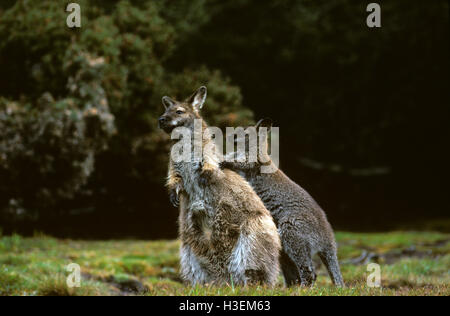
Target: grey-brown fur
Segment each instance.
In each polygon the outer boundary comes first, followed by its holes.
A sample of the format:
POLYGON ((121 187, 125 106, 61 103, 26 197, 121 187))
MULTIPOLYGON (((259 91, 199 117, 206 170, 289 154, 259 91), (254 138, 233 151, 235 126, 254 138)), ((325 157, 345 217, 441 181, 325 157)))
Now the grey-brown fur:
MULTIPOLYGON (((298 284, 309 286, 313 284, 316 278, 312 257, 317 253, 327 268, 333 283, 338 286, 344 286, 337 258, 337 250, 333 231, 324 212, 309 194, 274 165, 267 153, 267 137, 262 143, 264 147, 261 151, 266 155, 262 161, 269 162, 276 171, 272 173, 261 173, 260 168, 262 164, 258 162, 248 163, 248 152, 246 152, 246 162, 234 162, 229 160, 236 158, 237 153, 232 153, 227 157, 227 161, 221 163, 221 168, 230 168, 244 176, 262 200, 272 215, 278 228, 283 248, 280 258, 281 266, 287 286, 298 284)), ((271 122, 267 120, 262 120, 256 125, 257 130, 260 126, 271 127, 271 122)))
MULTIPOLYGON (((213 151, 203 151, 202 161, 174 162, 171 158, 167 184, 173 202, 177 204, 177 197, 180 196, 179 232, 181 243, 181 277, 192 284, 232 283, 237 284, 262 283, 273 285, 276 281, 279 270, 279 254, 281 247, 276 227, 269 212, 248 183, 238 174, 230 170, 220 170, 219 165, 219 156, 213 151)), ((163 101, 166 111, 159 121, 160 127, 170 134, 175 127, 182 126, 194 130, 194 119, 201 119, 199 112, 206 97, 206 88, 202 87, 185 102, 179 102, 164 96, 163 101)), ((203 138, 203 149, 213 141, 207 131, 203 138)), ((202 131, 207 130, 207 125, 202 121, 202 131)))

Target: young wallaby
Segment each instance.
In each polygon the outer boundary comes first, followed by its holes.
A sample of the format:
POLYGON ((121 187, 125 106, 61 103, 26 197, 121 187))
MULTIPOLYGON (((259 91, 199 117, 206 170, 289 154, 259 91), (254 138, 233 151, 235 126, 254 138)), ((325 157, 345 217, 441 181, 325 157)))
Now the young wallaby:
POLYGON ((216 147, 210 131, 199 113, 205 101, 207 92, 206 87, 201 87, 183 103, 167 97, 162 98, 166 111, 159 119, 159 127, 169 134, 177 127, 182 127, 192 133, 184 137, 189 138, 191 153, 195 152, 195 144, 199 144, 194 138, 196 127, 201 127, 202 140, 200 144, 202 151, 201 159, 196 159, 190 154, 187 160, 175 161, 171 154, 167 184, 172 202, 178 204, 178 195, 180 208, 179 221, 179 233, 181 241, 180 260, 182 278, 192 284, 217 284, 230 283, 244 285, 254 283, 275 284, 279 271, 279 254, 281 247, 278 233, 270 213, 245 179, 233 171, 219 169, 219 154, 215 152, 216 147))
MULTIPOLYGON (((259 143, 261 147, 259 153, 264 156, 258 156, 257 162, 249 162, 248 145, 248 139, 242 139, 243 134, 234 141, 246 141, 245 159, 241 162, 234 162, 240 153, 235 152, 228 154, 221 164, 221 168, 229 168, 241 174, 248 181, 270 211, 278 228, 282 244, 282 251, 280 257, 281 267, 287 286, 298 284, 309 286, 313 284, 316 278, 312 257, 317 253, 326 267, 334 284, 340 287, 344 286, 338 262, 336 245, 333 232, 324 212, 309 194, 274 165, 268 154, 268 140, 266 136, 259 143), (271 165, 273 173, 261 173, 261 168, 263 166, 271 165)), ((268 118, 257 122, 256 131, 261 127, 271 128, 272 124, 268 118)))

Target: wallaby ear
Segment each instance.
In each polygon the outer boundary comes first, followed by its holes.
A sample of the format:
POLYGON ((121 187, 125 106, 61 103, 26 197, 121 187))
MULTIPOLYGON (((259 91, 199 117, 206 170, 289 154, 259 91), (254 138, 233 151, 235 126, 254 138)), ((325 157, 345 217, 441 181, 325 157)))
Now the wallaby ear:
POLYGON ((255 126, 256 130, 258 131, 260 127, 267 127, 269 130, 272 127, 273 123, 271 119, 269 118, 264 118, 257 122, 257 124, 255 126))
POLYGON ((192 106, 194 110, 198 111, 202 108, 204 103, 206 99, 207 93, 207 89, 205 86, 201 86, 188 100, 188 101, 192 106))
POLYGON ((165 96, 162 98, 162 102, 165 108, 166 109, 171 106, 175 104, 175 101, 170 98, 171 97, 165 96))

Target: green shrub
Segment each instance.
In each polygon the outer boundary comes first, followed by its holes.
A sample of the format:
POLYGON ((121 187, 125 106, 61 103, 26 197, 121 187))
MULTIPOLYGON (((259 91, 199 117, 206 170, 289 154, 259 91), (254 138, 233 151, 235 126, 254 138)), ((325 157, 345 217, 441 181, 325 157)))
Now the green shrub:
POLYGON ((168 137, 159 131, 156 123, 163 110, 160 99, 164 95, 186 97, 201 84, 207 84, 210 91, 206 110, 208 122, 215 125, 247 123, 252 119, 252 113, 243 107, 240 91, 218 72, 201 67, 178 73, 171 72, 164 63, 176 48, 176 42, 208 18, 202 9, 204 0, 183 4, 192 20, 190 27, 175 21, 183 16, 178 7, 167 1, 78 1, 82 11, 82 28, 70 30, 66 25, 65 3, 54 1, 37 1, 20 0, 0 13, 0 97, 0 177, 0 210, 10 218, 38 218, 38 215, 56 213, 63 202, 85 193, 92 197, 100 193, 109 200, 118 199, 126 206, 135 201, 136 188, 161 187, 166 168, 167 154, 165 149, 168 137))
POLYGON ((2 98, 0 100, 0 157, 0 172, 4 180, 0 185, 0 193, 7 198, 9 214, 29 216, 24 210, 28 207, 37 210, 53 207, 57 201, 63 198, 72 198, 93 172, 95 155, 106 148, 108 139, 114 133, 114 117, 110 112, 105 94, 100 84, 102 74, 101 69, 103 62, 102 58, 95 58, 71 48, 68 52, 68 61, 64 66, 65 70, 70 69, 75 74, 68 77, 68 95, 65 99, 54 100, 50 93, 43 94, 39 100, 27 102, 15 102, 2 98))

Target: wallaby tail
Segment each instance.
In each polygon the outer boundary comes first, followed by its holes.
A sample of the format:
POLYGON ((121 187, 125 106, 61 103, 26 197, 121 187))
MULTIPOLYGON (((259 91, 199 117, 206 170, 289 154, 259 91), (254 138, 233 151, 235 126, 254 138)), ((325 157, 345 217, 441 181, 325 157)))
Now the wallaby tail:
POLYGON ((319 251, 319 256, 322 262, 323 262, 327 269, 331 279, 334 285, 338 287, 344 287, 344 284, 339 265, 336 253, 337 252, 333 249, 327 249, 327 250, 320 252, 319 251))

